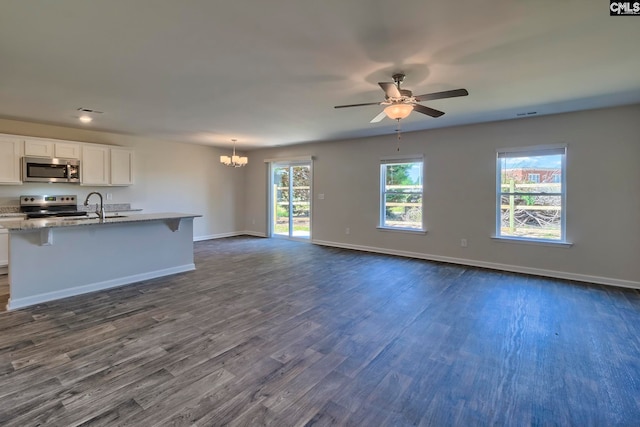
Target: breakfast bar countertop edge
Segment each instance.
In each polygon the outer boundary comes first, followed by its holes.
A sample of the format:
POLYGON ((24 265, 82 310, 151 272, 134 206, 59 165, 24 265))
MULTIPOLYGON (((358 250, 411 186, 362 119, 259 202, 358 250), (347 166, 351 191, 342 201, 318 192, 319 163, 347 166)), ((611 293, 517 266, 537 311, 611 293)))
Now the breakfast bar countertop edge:
POLYGON ((203 217, 199 214, 176 213, 171 212, 167 213, 152 213, 111 216, 107 215, 103 221, 94 216, 77 218, 73 217, 59 218, 26 219, 1 222, 0 227, 8 229, 10 232, 15 231, 34 230, 52 228, 74 227, 85 226, 101 226, 111 224, 119 224, 150 221, 167 220, 178 220, 186 218, 190 218, 203 217))

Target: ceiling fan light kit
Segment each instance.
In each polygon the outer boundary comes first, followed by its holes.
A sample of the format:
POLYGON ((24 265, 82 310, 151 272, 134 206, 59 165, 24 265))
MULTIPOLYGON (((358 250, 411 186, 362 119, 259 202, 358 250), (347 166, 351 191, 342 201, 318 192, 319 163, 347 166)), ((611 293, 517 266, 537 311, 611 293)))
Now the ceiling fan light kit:
POLYGON ((388 106, 384 109, 384 112, 389 119, 398 120, 408 117, 413 110, 413 105, 402 103, 400 104, 392 104, 388 106))
POLYGON ((385 100, 380 102, 365 103, 335 106, 334 108, 340 108, 355 107, 373 105, 385 105, 384 111, 372 119, 370 123, 375 123, 381 121, 385 116, 398 121, 407 117, 414 111, 436 118, 444 115, 444 112, 419 104, 419 102, 463 96, 467 96, 469 92, 465 89, 458 89, 414 96, 411 90, 401 89, 400 85, 404 81, 405 75, 401 73, 392 75, 394 82, 378 82, 379 85, 385 93, 385 100))

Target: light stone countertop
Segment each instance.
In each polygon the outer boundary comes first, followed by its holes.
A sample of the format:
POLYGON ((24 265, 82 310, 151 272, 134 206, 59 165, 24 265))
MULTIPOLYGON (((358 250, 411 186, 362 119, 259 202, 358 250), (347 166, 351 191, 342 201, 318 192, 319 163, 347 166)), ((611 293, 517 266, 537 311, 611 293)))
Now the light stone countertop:
POLYGON ((17 212, 15 213, 0 213, 0 219, 16 219, 25 218, 25 214, 17 212))
POLYGON ((190 218, 203 217, 199 214, 173 213, 150 213, 146 214, 106 215, 104 221, 100 221, 95 214, 87 217, 46 218, 38 219, 17 219, 14 221, 4 221, 0 223, 0 227, 13 231, 35 230, 53 228, 88 226, 103 226, 111 224, 120 224, 150 221, 169 220, 179 220, 185 218, 190 218))

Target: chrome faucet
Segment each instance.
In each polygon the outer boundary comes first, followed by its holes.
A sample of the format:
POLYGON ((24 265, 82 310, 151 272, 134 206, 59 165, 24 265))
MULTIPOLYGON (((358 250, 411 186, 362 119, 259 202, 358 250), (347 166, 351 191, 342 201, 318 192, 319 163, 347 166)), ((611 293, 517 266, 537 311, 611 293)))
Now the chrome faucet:
POLYGON ((84 206, 88 206, 90 196, 94 195, 95 194, 99 196, 100 200, 100 202, 98 206, 96 203, 96 213, 101 221, 104 221, 105 217, 105 212, 103 202, 103 196, 98 192, 92 192, 87 195, 87 196, 84 202, 84 206))

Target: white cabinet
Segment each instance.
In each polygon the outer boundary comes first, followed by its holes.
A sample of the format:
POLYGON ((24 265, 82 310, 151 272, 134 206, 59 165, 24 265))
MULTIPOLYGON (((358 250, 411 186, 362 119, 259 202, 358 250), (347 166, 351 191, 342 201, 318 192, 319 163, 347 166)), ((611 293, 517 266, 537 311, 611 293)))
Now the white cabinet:
POLYGON ((92 144, 83 144, 82 148, 81 171, 81 185, 110 185, 110 175, 109 148, 110 147, 92 144))
POLYGON ((83 144, 82 149, 81 170, 82 168, 81 181, 81 185, 112 186, 125 186, 133 184, 133 150, 125 148, 107 146, 91 144, 83 144))
MULTIPOLYGON (((9 245, 8 240, 8 230, 0 228, 0 269, 8 266, 9 245)), ((1 271, 0 274, 4 274, 1 271)), ((1 222, 0 225, 1 227, 1 222)))
POLYGON ((41 138, 16 136, 5 134, 0 134, 0 184, 22 184, 21 167, 23 156, 32 157, 73 159, 81 159, 81 185, 94 186, 127 186, 133 184, 134 151, 128 148, 105 145, 41 138))
POLYGON ((53 157, 54 147, 54 142, 52 141, 40 139, 25 139, 24 146, 24 156, 42 157, 46 157, 50 158, 53 157))
POLYGON ((36 138, 26 138, 24 144, 24 155, 27 156, 52 158, 79 159, 80 157, 80 143, 64 141, 51 140, 36 138))
POLYGON ((133 151, 125 148, 110 148, 110 172, 111 170, 110 179, 110 184, 115 186, 119 185, 124 186, 133 184, 133 151))
POLYGON ((81 150, 79 143, 67 142, 54 142, 54 157, 58 158, 73 159, 80 159, 81 150))
POLYGON ((0 274, 6 274, 6 268, 8 265, 9 249, 8 230, 1 228, 3 222, 10 221, 14 221, 20 219, 19 217, 10 217, 6 218, 0 218, 0 274))
POLYGON ((21 184, 21 159, 23 151, 23 140, 19 138, 6 136, 0 136, 0 184, 21 184))

